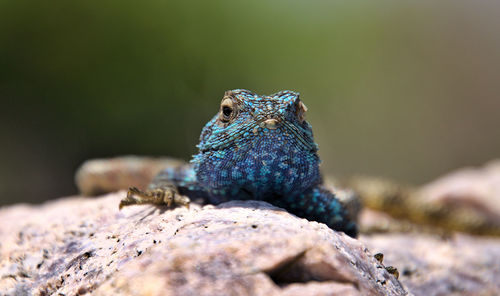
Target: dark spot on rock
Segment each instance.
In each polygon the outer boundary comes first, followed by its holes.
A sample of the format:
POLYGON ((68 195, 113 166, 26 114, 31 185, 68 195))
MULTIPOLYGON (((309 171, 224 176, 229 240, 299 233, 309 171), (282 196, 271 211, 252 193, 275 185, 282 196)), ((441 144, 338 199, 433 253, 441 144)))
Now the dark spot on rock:
POLYGON ((73 253, 79 251, 78 244, 76 241, 72 241, 67 244, 65 249, 64 252, 64 253, 68 254, 69 253, 73 253))
POLYGON ((376 253, 373 257, 380 263, 384 262, 383 261, 384 255, 381 253, 376 253))
POLYGON ((404 267, 402 271, 402 275, 406 276, 410 276, 414 274, 415 272, 415 270, 413 270, 407 267, 404 267))
POLYGON ((258 225, 253 224, 250 226, 254 229, 258 228, 258 225))
POLYGON ((391 274, 397 279, 399 278, 399 272, 396 267, 391 266, 387 266, 386 268, 385 266, 386 271, 391 274))
POLYGON ((170 279, 170 283, 171 283, 176 286, 180 286, 185 285, 189 282, 187 280, 182 274, 178 273, 174 273, 170 279))
POLYGON ((141 250, 136 250, 137 254, 137 256, 139 256, 144 252, 141 250))
POLYGON ((384 279, 380 280, 377 280, 377 283, 381 283, 379 284, 384 285, 386 284, 386 280, 384 279))
POLYGON ((18 234, 19 243, 22 244, 24 240, 24 235, 23 231, 20 231, 18 234))
POLYGON ((81 295, 85 294, 89 292, 86 286, 81 286, 77 291, 77 295, 81 295))
POLYGON ((93 251, 88 251, 82 254, 83 258, 87 259, 88 258, 93 256, 93 251))
POLYGON ((71 234, 71 235, 80 237, 84 235, 84 232, 80 231, 72 230, 68 232, 71 234))
POLYGON ((93 250, 89 251, 87 251, 77 256, 69 262, 66 268, 66 270, 70 268, 76 264, 79 264, 79 268, 81 271, 81 265, 85 263, 87 259, 93 256, 93 250))

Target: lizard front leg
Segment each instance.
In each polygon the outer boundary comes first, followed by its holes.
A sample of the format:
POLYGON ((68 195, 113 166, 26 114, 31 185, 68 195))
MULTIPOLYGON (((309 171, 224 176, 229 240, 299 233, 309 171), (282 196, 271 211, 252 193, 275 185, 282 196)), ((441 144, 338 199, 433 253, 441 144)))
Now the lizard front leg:
POLYGON ((128 192, 126 197, 120 202, 119 209, 123 208, 124 206, 144 204, 167 205, 167 206, 178 205, 189 207, 190 199, 185 194, 195 193, 200 191, 193 173, 191 164, 179 167, 168 168, 160 172, 153 180, 148 187, 148 189, 143 191, 135 187, 131 187, 128 192))
POLYGON ((179 194, 177 190, 174 186, 170 186, 166 187, 159 187, 151 190, 147 190, 143 191, 135 187, 130 187, 126 198, 121 201, 119 205, 119 209, 121 209, 125 206, 143 204, 152 204, 161 205, 166 204, 167 206, 176 205, 186 205, 189 209, 190 199, 187 197, 179 194))
POLYGON ((317 221, 325 224, 330 228, 341 231, 352 237, 356 237, 358 232, 356 223, 349 218, 345 208, 335 196, 335 195, 323 186, 317 186, 297 196, 293 196, 293 195, 271 202, 277 206, 282 207, 291 213, 311 221, 317 221))

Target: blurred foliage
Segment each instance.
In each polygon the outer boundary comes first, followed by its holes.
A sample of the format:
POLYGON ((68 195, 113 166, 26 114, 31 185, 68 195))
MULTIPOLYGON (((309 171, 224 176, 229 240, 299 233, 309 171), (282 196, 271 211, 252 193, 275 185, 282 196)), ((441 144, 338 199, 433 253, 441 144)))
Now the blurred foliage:
POLYGON ((500 61, 500 2, 433 1, 411 2, 387 1, 368 2, 348 1, 72 1, 53 0, 48 3, 36 1, 4 0, 0 2, 0 99, 2 103, 0 125, 0 203, 41 200, 76 193, 72 180, 74 171, 85 159, 126 154, 169 155, 188 159, 194 152, 201 126, 216 113, 223 92, 228 89, 247 88, 264 95, 284 89, 298 90, 309 109, 308 117, 314 128, 326 173, 344 174, 363 173, 388 176, 402 181, 421 183, 458 166, 480 164, 499 155, 500 61))

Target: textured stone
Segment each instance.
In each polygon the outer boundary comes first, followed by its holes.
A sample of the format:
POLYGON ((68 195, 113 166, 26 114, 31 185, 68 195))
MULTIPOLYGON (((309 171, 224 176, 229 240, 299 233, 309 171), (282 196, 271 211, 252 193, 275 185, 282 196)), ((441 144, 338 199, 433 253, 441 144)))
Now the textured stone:
POLYGON ((365 207, 360 213, 358 219, 358 224, 360 228, 360 233, 368 234, 379 233, 386 233, 388 232, 393 233, 402 232, 406 233, 410 232, 421 233, 438 233, 442 234, 447 233, 443 229, 425 225, 418 224, 402 219, 397 219, 383 212, 373 210, 365 207))
POLYGON ((104 159, 94 159, 86 161, 79 167, 75 175, 75 182, 82 195, 91 196, 127 189, 132 186, 144 189, 158 172, 167 167, 178 167, 186 163, 181 160, 166 157, 158 158, 139 156, 121 156, 119 157, 104 159))
MULTIPOLYGON (((344 187, 355 189, 365 206, 378 212, 364 211, 361 216, 360 225, 361 232, 400 231, 414 230, 430 232, 457 231, 488 235, 500 235, 500 160, 488 162, 484 167, 462 169, 444 176, 422 187, 414 187, 379 178, 367 177, 356 177, 342 183, 331 177, 325 179, 336 186, 331 188, 346 207, 353 221, 357 221, 360 208, 357 196, 344 187), (397 219, 391 219, 386 213, 397 219)), ((166 167, 178 167, 186 162, 170 158, 156 158, 133 156, 123 156, 110 159, 90 160, 84 163, 77 172, 75 180, 83 195, 92 195, 124 189, 134 186, 144 189, 158 171, 166 167)))
POLYGON ((387 272, 362 243, 343 234, 334 231, 322 224, 298 218, 280 209, 263 202, 247 201, 235 201, 215 206, 168 209, 149 206, 137 206, 118 211, 118 203, 125 193, 120 192, 93 199, 77 197, 63 199, 38 206, 18 205, 0 209, 0 294, 15 295, 75 295, 89 293, 96 295, 336 295, 407 295, 400 282, 387 272))
POLYGON ((384 256, 384 264, 396 266, 399 270, 400 275, 399 279, 409 291, 417 295, 433 296, 444 295, 498 295, 500 288, 500 239, 479 237, 462 234, 455 234, 451 236, 441 236, 426 234, 400 234, 380 234, 360 237, 360 240, 368 245, 373 252, 382 252, 384 256))
MULTIPOLYGON (((367 177, 355 177, 347 181, 342 185, 355 189, 362 201, 364 206, 390 215, 395 218, 409 221, 413 223, 435 227, 447 231, 457 231, 475 234, 500 236, 500 161, 492 161, 483 167, 462 169, 451 173, 421 187, 414 187, 379 178, 367 177)), ((361 224, 361 229, 366 228, 361 224)))
POLYGON ((447 228, 470 232, 476 234, 500 235, 500 160, 490 162, 484 166, 479 168, 465 168, 450 173, 420 188, 417 194, 420 203, 427 205, 433 209, 428 211, 432 217, 437 216, 447 217, 445 219, 437 218, 428 220, 439 222, 440 226, 447 228))

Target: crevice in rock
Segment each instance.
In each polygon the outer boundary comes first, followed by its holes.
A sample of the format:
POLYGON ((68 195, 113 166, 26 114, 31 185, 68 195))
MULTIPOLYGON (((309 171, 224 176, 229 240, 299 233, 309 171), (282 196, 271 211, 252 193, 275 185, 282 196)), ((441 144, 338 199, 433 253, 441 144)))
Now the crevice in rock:
POLYGON ((332 266, 325 262, 317 262, 313 263, 309 262, 305 262, 305 258, 310 249, 307 249, 298 253, 294 257, 287 258, 282 262, 273 268, 268 270, 262 270, 274 283, 282 288, 284 288, 291 284, 305 284, 315 282, 320 282, 325 283, 332 282, 352 285, 357 290, 359 290, 359 286, 357 282, 347 276, 342 275, 342 273, 331 270, 332 266), (324 274, 324 270, 329 270, 328 275, 324 274))
POLYGON ((264 271, 271 279, 273 282, 279 286, 285 286, 292 283, 307 282, 302 279, 289 276, 292 269, 296 269, 295 267, 298 261, 299 261, 303 258, 307 251, 307 249, 301 252, 300 252, 293 257, 288 258, 279 264, 275 268, 268 270, 264 271))
POLYGON ((306 263, 304 259, 307 253, 311 249, 307 249, 298 253, 294 256, 286 259, 282 262, 273 268, 268 270, 264 270, 263 272, 268 275, 271 280, 277 285, 283 288, 287 287, 288 285, 296 283, 305 284, 312 282, 322 282, 324 283, 331 282, 348 284, 352 285, 355 289, 359 289, 358 284, 347 278, 338 275, 334 272, 326 276, 322 275, 315 271, 317 264, 312 264, 306 263))

